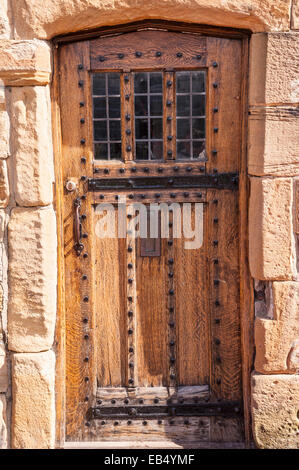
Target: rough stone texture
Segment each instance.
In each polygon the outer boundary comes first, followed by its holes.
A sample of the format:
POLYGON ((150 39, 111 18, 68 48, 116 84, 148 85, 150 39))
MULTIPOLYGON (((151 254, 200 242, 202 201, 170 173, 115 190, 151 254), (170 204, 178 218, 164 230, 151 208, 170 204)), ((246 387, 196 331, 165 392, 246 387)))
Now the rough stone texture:
POLYGON ((299 416, 298 412, 299 406, 299 375, 261 375, 254 373, 252 377, 252 413, 254 438, 258 447, 263 448, 299 448, 299 416))
POLYGON ((56 267, 57 249, 56 236, 56 220, 54 211, 52 207, 30 209, 18 208, 13 210, 9 224, 9 280, 10 292, 8 310, 8 349, 18 352, 36 352, 49 349, 52 345, 53 341, 56 312, 56 280, 57 276, 56 267))
MULTIPOLYGON (((3 393, 7 391, 8 385, 8 374, 7 365, 6 354, 4 344, 2 339, 0 336, 0 393, 3 393)), ((0 328, 1 326, 1 321, 0 323, 0 328)))
POLYGON ((0 208, 2 208, 7 207, 9 200, 9 185, 7 169, 7 165, 6 160, 0 160, 0 208))
POLYGON ((10 26, 8 16, 8 0, 0 0, 0 39, 7 38, 11 37, 10 36, 10 26))
POLYGON ((1 107, 3 103, 1 103, 1 95, 0 97, 0 158, 7 158, 9 155, 9 117, 7 112, 5 109, 1 109, 1 107))
POLYGON ((261 373, 299 373, 299 282, 272 282, 274 313, 274 319, 268 319, 256 318, 255 323, 255 343, 256 347, 255 370, 261 373))
POLYGON ((299 102, 298 54, 299 40, 299 33, 293 32, 289 33, 281 33, 255 34, 251 37, 250 46, 249 85, 249 105, 280 104, 290 104, 299 102))
POLYGON ((27 354, 14 354, 12 358, 12 441, 12 447, 21 449, 30 448, 34 449, 53 448, 55 439, 55 394, 54 390, 55 380, 55 354, 51 351, 27 354))
POLYGON ((33 2, 26 0, 12 0, 12 5, 14 21, 14 33, 16 38, 33 38, 48 39, 59 34, 107 25, 119 24, 151 18, 182 21, 250 29, 257 31, 277 30, 282 31, 289 29, 291 0, 241 0, 191 0, 153 0, 145 2, 141 0, 90 0, 37 0, 33 2))
POLYGON ((0 395, 0 449, 6 449, 7 447, 7 434, 6 415, 6 399, 5 395, 0 395))
POLYGON ((248 168, 249 174, 254 175, 294 176, 298 175, 299 163, 298 140, 299 142, 299 128, 298 124, 299 108, 289 107, 284 107, 252 109, 249 118, 248 141, 248 168))
POLYGON ((17 88, 12 88, 11 97, 11 149, 13 158, 14 174, 14 189, 16 202, 21 206, 30 206, 47 205, 51 203, 53 198, 53 183, 54 179, 53 162, 53 153, 51 141, 51 127, 50 118, 51 114, 49 92, 48 87, 19 87, 17 88))
POLYGON ((292 271, 294 262, 292 248, 292 180, 289 178, 251 178, 250 198, 249 207, 249 262, 251 274, 253 278, 263 280, 291 280, 294 276, 292 271))
POLYGON ((292 4, 291 21, 291 28, 294 29, 298 30, 299 28, 299 1, 297 0, 293 0, 292 4))
POLYGON ((30 41, 19 40, 4 40, 0 41, 0 78, 4 81, 6 85, 22 86, 25 85, 43 85, 49 83, 50 79, 51 65, 51 52, 50 47, 46 42, 34 39, 30 41))

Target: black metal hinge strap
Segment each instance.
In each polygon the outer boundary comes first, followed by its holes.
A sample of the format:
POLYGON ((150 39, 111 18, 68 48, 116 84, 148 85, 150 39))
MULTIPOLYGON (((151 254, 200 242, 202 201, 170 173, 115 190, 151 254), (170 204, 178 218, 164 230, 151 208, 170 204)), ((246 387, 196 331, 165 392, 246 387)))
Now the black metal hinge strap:
POLYGON ((238 174, 234 173, 223 173, 215 175, 180 176, 168 177, 157 177, 159 176, 149 177, 117 178, 90 178, 88 181, 88 187, 89 191, 116 190, 124 190, 159 189, 164 189, 195 188, 204 188, 227 189, 233 190, 238 189, 238 174))
POLYGON ((241 415, 242 411, 242 406, 240 402, 219 402, 215 403, 183 404, 155 405, 117 406, 100 406, 88 409, 88 419, 126 419, 130 418, 139 419, 151 419, 164 418, 176 416, 218 416, 235 417, 241 415))

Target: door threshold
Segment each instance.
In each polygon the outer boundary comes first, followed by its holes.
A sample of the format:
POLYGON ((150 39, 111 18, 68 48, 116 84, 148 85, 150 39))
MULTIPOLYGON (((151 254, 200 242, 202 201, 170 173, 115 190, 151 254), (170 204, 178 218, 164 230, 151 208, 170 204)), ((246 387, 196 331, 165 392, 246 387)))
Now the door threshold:
POLYGON ((246 448, 245 444, 241 442, 212 442, 190 443, 176 443, 168 441, 137 441, 133 442, 119 441, 91 441, 87 442, 65 442, 63 448, 66 449, 110 449, 114 450, 119 449, 242 449, 246 448))

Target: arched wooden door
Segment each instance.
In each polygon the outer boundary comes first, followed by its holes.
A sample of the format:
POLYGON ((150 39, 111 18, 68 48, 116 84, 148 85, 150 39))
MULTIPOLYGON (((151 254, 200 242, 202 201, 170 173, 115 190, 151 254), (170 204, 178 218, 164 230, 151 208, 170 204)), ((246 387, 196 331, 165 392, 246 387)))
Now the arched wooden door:
POLYGON ((212 446, 225 441, 239 446, 244 442, 241 366, 239 275, 239 229, 238 182, 241 142, 242 49, 240 40, 164 31, 139 31, 62 45, 59 54, 59 77, 64 195, 63 219, 64 223, 66 313, 66 441, 167 441, 185 446, 212 446), (148 231, 135 239, 135 229, 140 227, 140 213, 150 222, 150 206, 163 204, 164 210, 158 210, 156 235, 148 231), (116 236, 102 237, 108 226, 118 231, 116 236))

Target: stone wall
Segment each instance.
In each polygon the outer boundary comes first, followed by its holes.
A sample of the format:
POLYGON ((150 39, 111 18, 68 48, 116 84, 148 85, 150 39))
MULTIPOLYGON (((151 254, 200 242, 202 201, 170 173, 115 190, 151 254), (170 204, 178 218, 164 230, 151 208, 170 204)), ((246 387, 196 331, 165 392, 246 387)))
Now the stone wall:
POLYGON ((0 0, 0 288, 1 321, 0 326, 0 448, 50 448, 55 446, 55 356, 52 350, 56 315, 56 227, 52 186, 54 178, 49 89, 52 68, 50 39, 59 34, 152 18, 191 22, 226 27, 245 28, 251 31, 249 82, 248 170, 251 184, 249 207, 249 265, 257 290, 255 333, 256 352, 255 369, 252 379, 252 406, 253 432, 256 444, 263 448, 283 448, 298 447, 299 410, 299 335, 298 318, 299 280, 298 276, 299 196, 298 124, 296 124, 299 98, 298 59, 299 1, 295 0, 153 0, 146 2, 134 0, 0 0))

